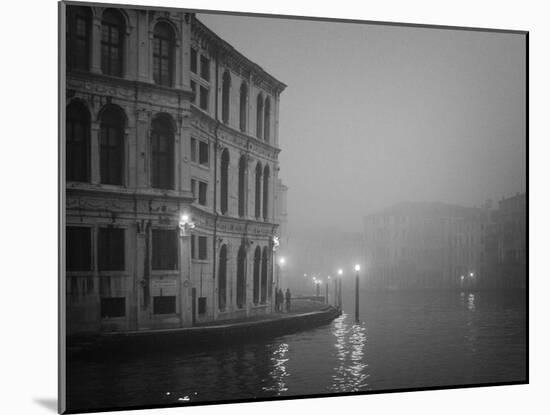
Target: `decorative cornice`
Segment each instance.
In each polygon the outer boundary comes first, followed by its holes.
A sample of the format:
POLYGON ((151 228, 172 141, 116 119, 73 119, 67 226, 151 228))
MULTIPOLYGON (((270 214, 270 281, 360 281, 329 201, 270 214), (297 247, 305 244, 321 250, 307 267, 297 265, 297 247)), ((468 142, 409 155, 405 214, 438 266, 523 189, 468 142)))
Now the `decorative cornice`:
POLYGON ((192 105, 191 108, 191 125, 213 136, 214 137, 216 127, 219 127, 218 137, 222 143, 230 144, 244 151, 261 156, 272 161, 276 161, 281 149, 255 137, 247 134, 222 123, 218 123, 214 118, 192 105))
POLYGON ((151 93, 175 98, 177 104, 181 100, 190 101, 194 95, 192 89, 181 89, 168 87, 152 83, 98 74, 85 71, 72 70, 67 72, 67 86, 70 87, 72 82, 81 85, 86 90, 99 85, 105 88, 111 88, 113 95, 121 93, 117 91, 130 91, 122 96, 128 98, 136 95, 136 91, 146 91, 151 93))
POLYGON ((191 191, 159 190, 150 188, 144 189, 130 189, 122 187, 117 187, 98 185, 87 183, 69 182, 65 188, 67 196, 84 196, 110 198, 117 198, 131 200, 137 199, 142 200, 151 200, 171 202, 177 202, 192 203, 194 199, 191 191))
POLYGON ((223 60, 239 68, 235 72, 240 73, 247 79, 251 74, 253 82, 277 96, 285 89, 287 85, 278 80, 267 72, 257 64, 248 59, 231 45, 216 34, 201 22, 194 16, 192 22, 192 33, 196 38, 200 45, 214 55, 219 55, 223 56, 223 60))

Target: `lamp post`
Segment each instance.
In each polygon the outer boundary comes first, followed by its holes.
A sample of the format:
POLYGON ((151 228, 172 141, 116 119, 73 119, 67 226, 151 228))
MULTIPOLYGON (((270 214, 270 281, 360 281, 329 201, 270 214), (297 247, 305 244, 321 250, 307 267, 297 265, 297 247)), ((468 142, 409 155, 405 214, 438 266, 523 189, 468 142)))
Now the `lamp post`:
POLYGON ((285 257, 280 257, 279 262, 278 260, 279 266, 277 276, 277 290, 280 286, 280 274, 282 273, 282 269, 286 262, 286 261, 285 257))
POLYGON ((339 277, 337 282, 338 290, 337 299, 338 297, 338 306, 340 309, 341 311, 342 307, 342 282, 343 270, 341 269, 338 270, 338 275, 339 277))
POLYGON ((329 283, 331 278, 329 275, 327 278, 327 282, 325 288, 325 304, 328 304, 329 302, 329 283))
POLYGON ((315 286, 316 292, 316 297, 319 297, 320 295, 320 286, 322 282, 321 280, 316 278, 317 277, 313 277, 313 281, 315 286))
POLYGON ((360 265, 356 263, 355 268, 356 273, 355 288, 355 321, 359 323, 359 277, 360 265))
POLYGON ((179 245, 179 258, 181 264, 180 269, 180 282, 179 286, 180 304, 180 321, 182 326, 188 323, 188 319, 189 315, 184 311, 189 311, 189 309, 185 310, 185 304, 189 301, 183 299, 189 294, 186 287, 191 288, 191 325, 195 325, 195 308, 192 285, 191 268, 191 249, 190 242, 191 230, 195 228, 195 224, 187 213, 182 213, 179 219, 178 228, 179 226, 179 236, 180 240, 179 245), (185 263, 188 267, 183 267, 185 263), (186 278, 185 272, 187 272, 187 276, 186 278))
POLYGON ((274 295, 276 292, 274 294, 275 279, 276 262, 276 258, 277 248, 278 248, 280 244, 279 239, 277 236, 273 236, 272 239, 272 248, 273 252, 272 261, 272 279, 270 283, 271 293, 270 299, 271 305, 271 312, 273 312, 274 306, 274 295))

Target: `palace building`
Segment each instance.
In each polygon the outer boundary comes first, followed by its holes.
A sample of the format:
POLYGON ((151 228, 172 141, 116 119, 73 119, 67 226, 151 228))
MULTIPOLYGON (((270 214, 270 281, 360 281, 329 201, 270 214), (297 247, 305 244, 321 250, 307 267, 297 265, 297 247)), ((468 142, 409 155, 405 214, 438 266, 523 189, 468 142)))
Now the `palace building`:
POLYGON ((67 5, 66 10, 66 93, 62 100, 66 109, 62 145, 65 181, 65 263, 67 334, 187 327, 211 321, 246 317, 273 312, 271 301, 276 282, 273 275, 280 225, 286 215, 286 188, 279 179, 278 115, 280 95, 286 86, 242 54, 200 22, 194 14, 181 11, 67 5))
POLYGON ((438 203, 402 202, 364 217, 364 239, 365 259, 368 269, 368 285, 376 289, 410 289, 414 290, 439 289, 458 289, 478 287, 485 277, 481 269, 484 235, 488 224, 489 212, 488 207, 478 208, 438 203))

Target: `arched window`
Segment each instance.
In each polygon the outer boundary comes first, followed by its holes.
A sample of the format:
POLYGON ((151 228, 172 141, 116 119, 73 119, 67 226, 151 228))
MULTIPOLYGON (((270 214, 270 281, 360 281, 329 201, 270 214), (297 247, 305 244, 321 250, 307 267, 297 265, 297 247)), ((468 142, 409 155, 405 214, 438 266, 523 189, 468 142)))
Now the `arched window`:
POLYGON ((238 308, 244 308, 246 301, 246 251, 244 243, 240 247, 238 252, 237 261, 237 276, 236 299, 236 303, 238 308))
POLYGON ((226 70, 223 75, 222 86, 222 121, 227 124, 229 121, 230 93, 231 78, 228 70, 226 70))
POLYGON ((260 297, 260 276, 261 254, 261 247, 257 246, 255 251, 253 269, 253 302, 255 305, 259 303, 260 297))
POLYGON ((227 279, 227 248, 225 244, 220 249, 219 257, 218 278, 218 306, 220 311, 224 311, 226 307, 227 295, 227 285, 226 287, 227 279))
POLYGON ((269 252, 267 247, 264 247, 262 252, 261 269, 261 304, 265 304, 267 298, 268 288, 271 293, 271 289, 268 283, 268 264, 269 260, 268 255, 269 252))
POLYGON ((119 107, 115 105, 109 105, 101 111, 100 140, 100 178, 102 184, 106 184, 123 185, 123 175, 124 153, 123 146, 124 142, 125 116, 123 110, 119 107))
POLYGON ((262 138, 263 128, 263 117, 264 113, 263 106, 264 103, 263 98, 261 93, 259 93, 257 99, 257 103, 256 120, 257 124, 256 125, 256 136, 261 139, 262 138))
POLYGON ((125 24, 124 19, 120 12, 114 9, 108 9, 103 12, 102 21, 101 46, 101 66, 103 74, 114 76, 122 77, 123 55, 123 44, 125 33, 125 24))
POLYGON ((239 112, 240 116, 239 121, 240 130, 244 132, 246 131, 247 119, 247 106, 248 94, 248 90, 247 83, 243 82, 240 89, 240 107, 239 112))
POLYGON ((256 166, 255 173, 255 216, 258 220, 261 216, 261 212, 262 194, 261 196, 262 167, 261 163, 258 162, 256 166))
POLYGON ((155 188, 166 189, 174 189, 174 134, 170 117, 165 115, 160 115, 155 118, 152 123, 151 136, 151 186, 155 188))
POLYGON ((269 165, 266 165, 264 169, 263 176, 263 218, 266 222, 268 220, 268 216, 269 210, 268 212, 269 194, 269 186, 270 172, 269 165))
POLYGON ((226 214, 228 211, 228 188, 229 170, 229 166, 230 158, 228 149, 227 148, 222 151, 221 160, 220 194, 221 198, 220 202, 220 206, 222 214, 226 214))
POLYGON ((90 9, 86 7, 73 6, 67 5, 67 46, 66 50, 67 54, 67 64, 68 68, 72 69, 89 70, 90 64, 91 13, 90 9))
POLYGON ((154 30, 153 49, 153 72, 154 82, 159 85, 172 86, 173 82, 173 70, 175 37, 172 28, 166 23, 162 22, 157 24, 156 25, 154 30))
POLYGON ((239 161, 238 182, 238 213, 240 217, 244 217, 246 214, 246 175, 247 163, 246 156, 242 155, 239 161))
POLYGON ((67 107, 66 118, 66 179, 70 181, 76 181, 85 182, 89 181, 90 159, 90 115, 86 107, 80 101, 74 101, 67 107))
POLYGON ((265 101, 264 108, 264 140, 269 143, 270 137, 270 111, 271 113, 270 104, 270 99, 267 97, 265 101))

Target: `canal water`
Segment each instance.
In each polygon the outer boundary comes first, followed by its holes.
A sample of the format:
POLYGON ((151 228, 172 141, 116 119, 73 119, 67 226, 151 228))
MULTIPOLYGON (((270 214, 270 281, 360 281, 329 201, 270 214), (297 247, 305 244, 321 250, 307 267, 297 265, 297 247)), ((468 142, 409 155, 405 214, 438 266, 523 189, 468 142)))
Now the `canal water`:
POLYGON ((84 409, 152 405, 256 398, 361 391, 371 391, 526 381, 526 308, 525 295, 497 295, 490 293, 361 293, 361 323, 354 323, 353 296, 351 292, 345 295, 344 314, 329 325, 307 331, 257 342, 252 335, 249 341, 191 352, 151 353, 138 357, 93 359, 78 358, 68 362, 68 409, 84 409))

